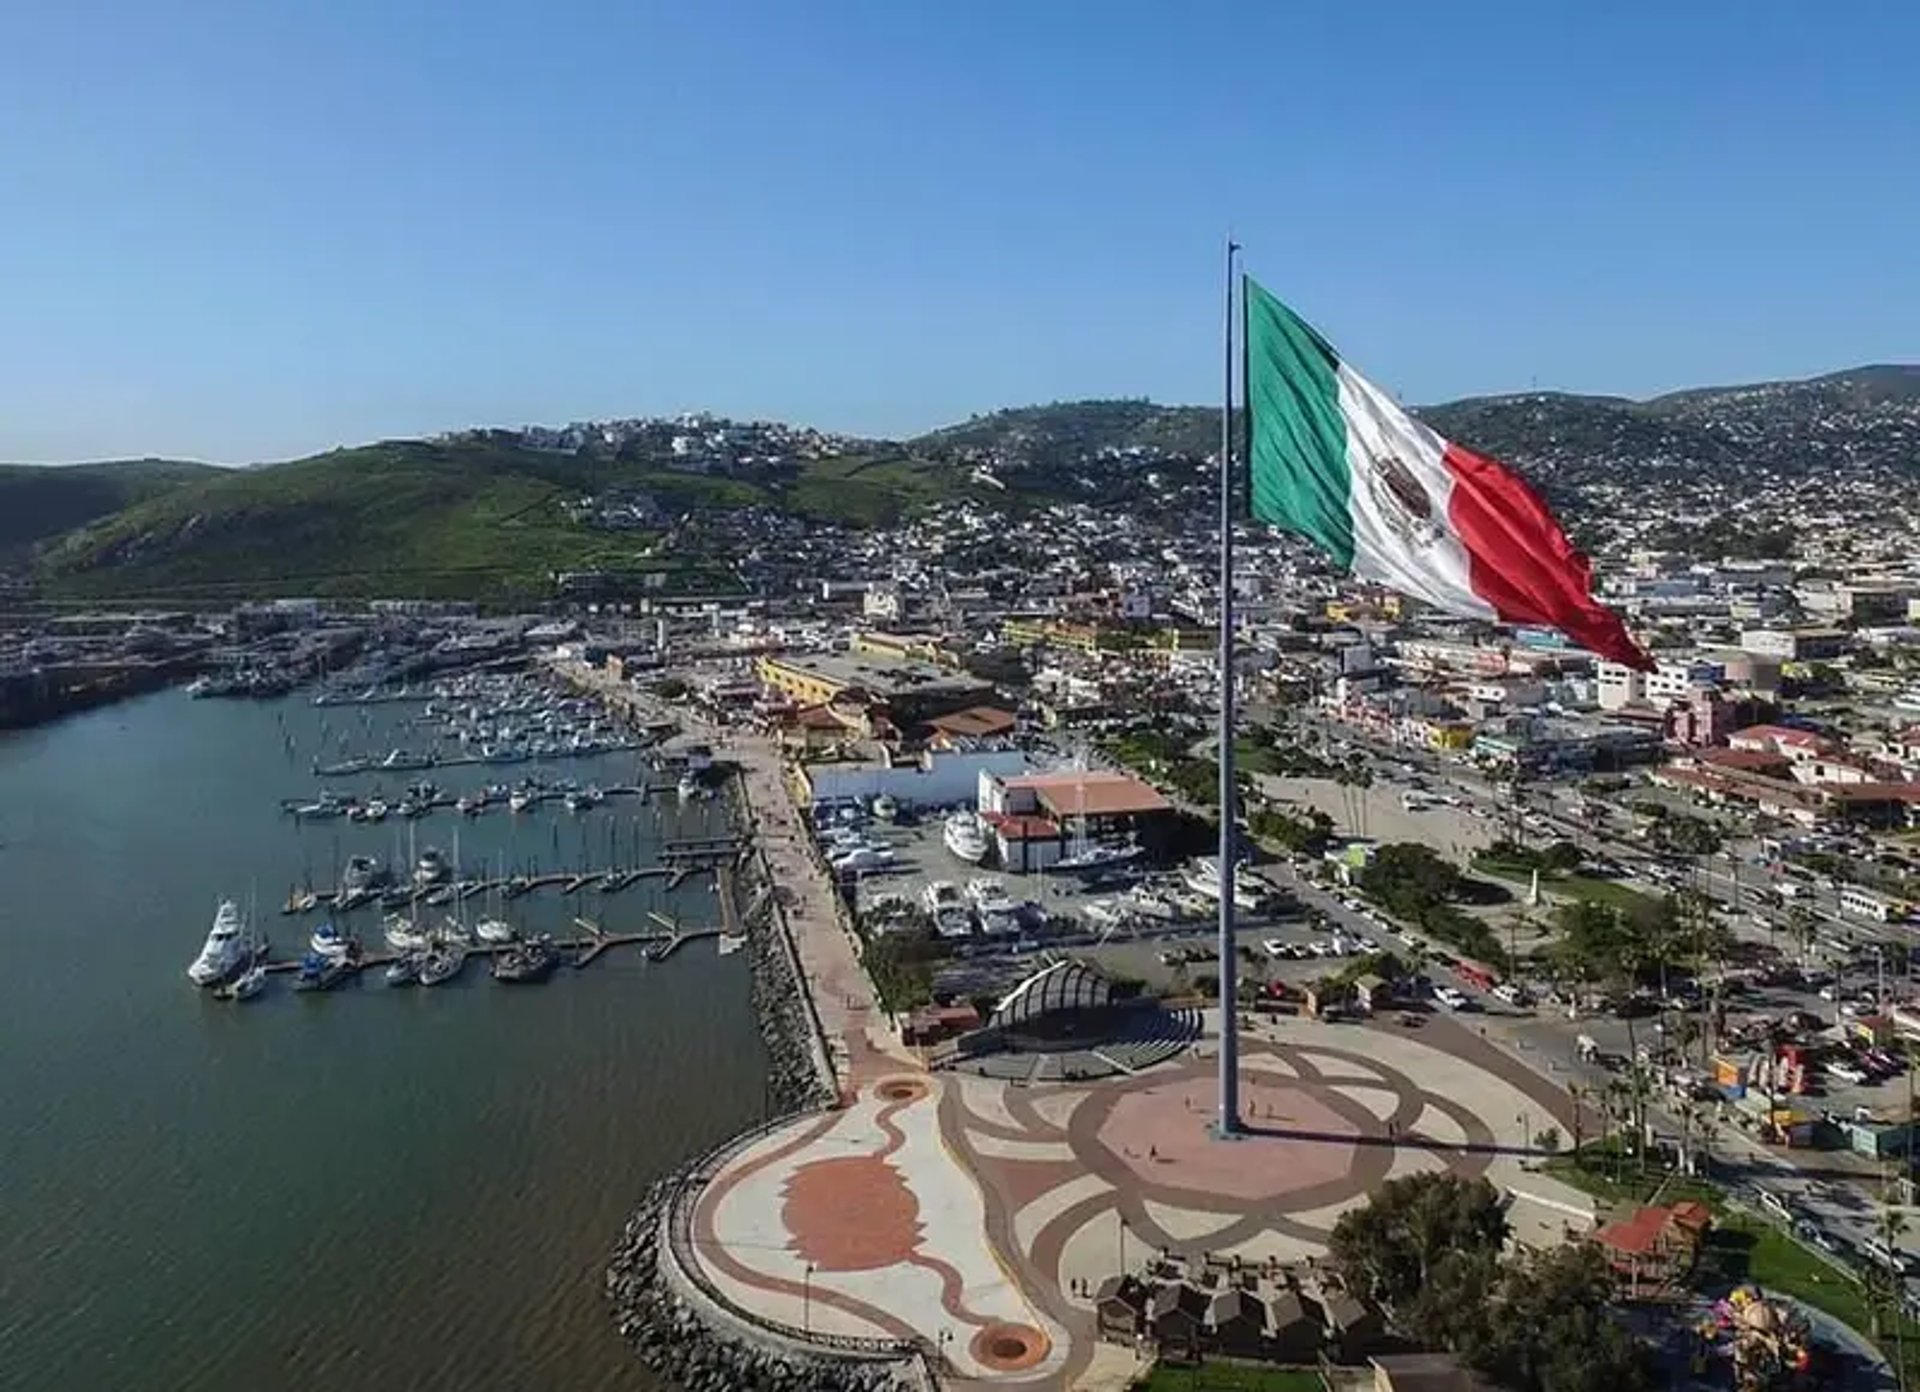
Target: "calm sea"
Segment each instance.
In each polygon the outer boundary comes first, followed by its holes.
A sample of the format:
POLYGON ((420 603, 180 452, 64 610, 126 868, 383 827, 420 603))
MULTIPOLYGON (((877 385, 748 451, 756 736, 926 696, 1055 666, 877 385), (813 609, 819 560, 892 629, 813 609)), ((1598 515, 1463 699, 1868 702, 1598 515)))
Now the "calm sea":
MULTIPOLYGON (((618 1339, 599 1287, 605 1259, 630 1206, 657 1174, 765 1114, 765 1057, 748 1004, 747 960, 696 943, 661 965, 622 948, 536 987, 497 987, 477 961, 454 983, 432 990, 387 990, 376 972, 334 993, 296 997, 278 977, 264 997, 238 1005, 211 1000, 183 978, 221 895, 253 900, 279 957, 293 956, 317 919, 279 914, 290 882, 330 883, 348 853, 406 861, 408 825, 295 824, 278 800, 314 791, 313 758, 425 741, 399 724, 420 707, 315 708, 303 696, 257 705, 165 693, 0 739, 0 1340, 0 1389, 646 1389, 653 1385, 618 1339)), ((642 858, 657 839, 718 826, 719 808, 615 800, 580 816, 552 807, 462 820, 449 809, 410 824, 421 848, 431 844, 471 865, 556 868, 642 858)), ((560 932, 579 911, 615 930, 642 929, 649 908, 712 922, 712 890, 696 880, 668 899, 657 880, 618 894, 565 901, 548 889, 507 905, 525 927, 560 932)), ((610 785, 635 782, 638 759, 625 755, 556 764, 544 771, 610 785)), ((453 793, 529 769, 436 771, 453 793)), ((378 921, 363 910, 354 926, 375 940, 378 921)))

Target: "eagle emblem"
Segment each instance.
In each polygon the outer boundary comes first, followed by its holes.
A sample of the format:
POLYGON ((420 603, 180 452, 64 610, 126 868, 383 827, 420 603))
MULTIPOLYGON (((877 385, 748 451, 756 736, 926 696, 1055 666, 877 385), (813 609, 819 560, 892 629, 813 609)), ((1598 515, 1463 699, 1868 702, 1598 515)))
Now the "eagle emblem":
POLYGON ((1390 453, 1383 455, 1368 450, 1367 483, 1388 526, 1409 546, 1426 546, 1439 539, 1443 531, 1436 522, 1434 502, 1420 481, 1404 462, 1390 453))

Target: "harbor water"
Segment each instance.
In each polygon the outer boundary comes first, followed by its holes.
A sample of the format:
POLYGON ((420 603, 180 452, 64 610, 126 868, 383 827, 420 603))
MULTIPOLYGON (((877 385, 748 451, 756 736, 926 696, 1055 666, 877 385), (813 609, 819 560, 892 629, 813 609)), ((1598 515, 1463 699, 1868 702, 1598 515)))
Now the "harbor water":
MULTIPOLYGON (((660 964, 625 946, 536 986, 499 986, 476 959, 458 979, 430 990, 387 988, 376 970, 333 992, 296 995, 283 975, 251 1002, 219 1002, 184 979, 222 895, 250 902, 279 959, 297 957, 321 914, 281 915, 290 884, 331 885, 345 856, 371 853, 405 874, 410 836, 463 862, 489 874, 655 863, 660 840, 724 831, 719 803, 616 797, 575 815, 555 800, 515 815, 500 806, 468 819, 447 808, 408 823, 295 822, 279 803, 318 791, 314 760, 427 744, 407 722, 420 706, 315 707, 301 694, 269 702, 201 700, 170 691, 0 738, 0 1312, 0 1389, 387 1389, 651 1388, 654 1384, 618 1338, 599 1290, 606 1257, 629 1209, 652 1178, 764 1115, 766 1060, 748 1001, 748 962, 696 942, 660 964)), ((504 904, 519 928, 570 936, 577 912, 616 932, 648 930, 650 909, 698 926, 719 921, 709 874, 671 891, 656 877, 614 895, 541 889, 504 904)), ((628 752, 536 765, 478 766, 329 780, 337 791, 399 795, 406 782, 431 777, 450 795, 538 773, 612 787, 644 778, 641 757, 628 752)), ((380 913, 366 908, 342 920, 377 947, 380 913)))

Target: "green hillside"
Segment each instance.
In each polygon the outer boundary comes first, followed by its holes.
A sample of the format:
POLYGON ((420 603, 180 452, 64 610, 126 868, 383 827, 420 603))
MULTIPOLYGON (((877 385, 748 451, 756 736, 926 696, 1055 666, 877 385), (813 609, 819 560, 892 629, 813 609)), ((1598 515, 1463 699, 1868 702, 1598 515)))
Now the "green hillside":
POLYGON ((220 470, 201 464, 149 459, 60 466, 0 465, 0 563, 20 557, 32 545, 181 486, 220 474, 220 470))
POLYGON ((441 596, 501 600, 546 596, 554 571, 668 570, 670 588, 705 588, 728 583, 727 558, 674 552, 671 519, 684 512, 772 505, 815 518, 870 526, 954 491, 955 470, 892 453, 812 461, 791 477, 752 481, 674 472, 636 462, 527 447, 507 438, 451 442, 391 441, 249 470, 224 471, 105 516, 41 548, 36 577, 49 593, 75 598, 140 597, 220 598, 246 595, 441 596), (607 489, 645 493, 667 514, 659 533, 605 531, 571 521, 565 503, 607 489))
POLYGON ((929 454, 959 449, 992 451, 1038 467, 1073 461, 1104 450, 1146 449, 1174 455, 1206 457, 1218 450, 1220 429, 1218 408, 1160 405, 1140 398, 1061 402, 996 411, 932 432, 911 443, 929 454))

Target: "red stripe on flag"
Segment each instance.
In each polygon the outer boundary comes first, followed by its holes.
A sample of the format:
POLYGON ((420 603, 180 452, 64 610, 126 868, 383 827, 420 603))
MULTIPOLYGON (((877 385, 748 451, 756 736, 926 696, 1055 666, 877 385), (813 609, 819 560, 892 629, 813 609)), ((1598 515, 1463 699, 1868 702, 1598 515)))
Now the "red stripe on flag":
POLYGON ((1455 480, 1449 508, 1450 521, 1470 554, 1469 580, 1474 592, 1490 604, 1504 622, 1554 626, 1597 655, 1644 671, 1656 665, 1629 637, 1619 617, 1591 597, 1591 563, 1569 540, 1543 501, 1527 483, 1494 460, 1447 441, 1443 460, 1455 480))

